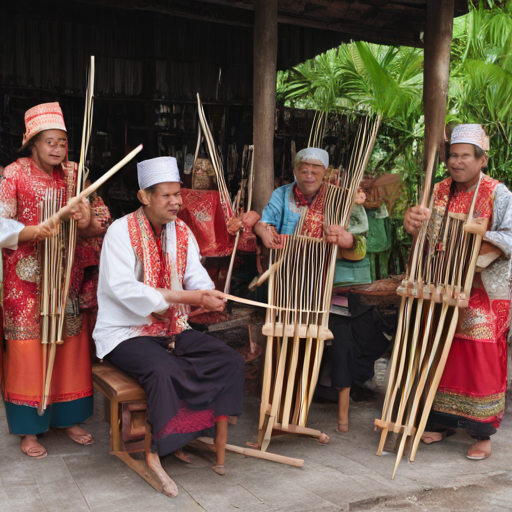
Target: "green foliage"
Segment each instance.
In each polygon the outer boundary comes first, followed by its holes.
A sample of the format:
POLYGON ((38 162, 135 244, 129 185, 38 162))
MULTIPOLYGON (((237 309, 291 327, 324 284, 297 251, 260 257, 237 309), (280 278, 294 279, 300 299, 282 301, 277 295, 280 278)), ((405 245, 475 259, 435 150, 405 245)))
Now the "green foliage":
MULTIPOLYGON (((360 42, 340 46, 283 73, 279 73, 277 92, 280 103, 298 108, 310 108, 326 112, 366 112, 381 115, 382 122, 375 148, 367 172, 377 175, 386 172, 401 173, 405 191, 403 205, 415 201, 423 178, 421 170, 424 128, 422 99, 423 77, 423 51, 415 48, 382 46, 360 42)), ((490 144, 488 173, 512 187, 512 0, 500 1, 486 0, 471 8, 469 14, 454 20, 447 122, 482 124, 490 137, 490 144)), ((436 182, 447 175, 444 166, 440 165, 436 173, 436 182)))
MULTIPOLYGON (((424 123, 422 99, 423 79, 423 51, 414 48, 382 46, 361 42, 340 46, 279 75, 277 91, 280 103, 299 108, 308 108, 328 112, 362 112, 380 115, 383 120, 367 172, 376 175, 386 172, 393 172, 401 174, 405 192, 395 210, 394 242, 400 255, 405 254, 409 239, 401 227, 400 217, 407 206, 417 201, 423 179, 422 170, 424 123)), ((489 160, 487 173, 503 182, 512 190, 512 0, 497 1, 485 0, 470 8, 469 14, 454 20, 447 122, 482 124, 490 138, 489 160)), ((444 179, 448 174, 444 164, 439 164, 435 176, 435 182, 444 179)))
POLYGON ((369 172, 376 175, 386 172, 397 172, 402 174, 407 194, 402 204, 415 197, 418 184, 418 171, 421 167, 422 140, 424 132, 422 107, 423 51, 415 48, 390 47, 361 42, 355 42, 329 51, 278 75, 277 95, 280 103, 298 108, 310 108, 326 112, 340 112, 368 113, 380 116, 382 120, 378 138, 369 166, 369 172))

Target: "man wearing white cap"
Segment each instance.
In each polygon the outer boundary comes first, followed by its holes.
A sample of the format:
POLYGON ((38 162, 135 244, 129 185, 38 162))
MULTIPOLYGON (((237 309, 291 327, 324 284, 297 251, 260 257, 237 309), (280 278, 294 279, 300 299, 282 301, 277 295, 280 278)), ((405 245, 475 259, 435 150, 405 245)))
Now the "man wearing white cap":
MULTIPOLYGON (((297 153, 294 165, 294 182, 276 189, 262 214, 261 221, 254 226, 254 230, 267 248, 276 249, 281 247, 281 235, 292 235, 301 216, 306 210, 306 216, 301 233, 314 238, 324 238, 327 243, 335 244, 344 251, 343 255, 353 260, 359 260, 365 257, 358 242, 362 237, 358 236, 369 229, 365 210, 361 205, 357 213, 352 212, 348 230, 338 225, 324 226, 324 206, 327 187, 323 181, 329 165, 329 156, 326 150, 311 147, 303 149, 297 153)), ((338 390, 338 414, 336 432, 347 432, 350 392, 353 381, 347 366, 354 367, 355 361, 346 351, 338 350, 342 344, 347 344, 340 333, 342 328, 333 321, 329 326, 334 335, 333 348, 327 347, 324 357, 324 362, 331 357, 334 361, 328 375, 329 386, 338 390)), ((323 433, 318 441, 328 443, 330 438, 323 433)), ((369 366, 373 367, 373 359, 369 366)), ((367 378, 372 378, 372 373, 367 378)))
POLYGON ((96 344, 98 357, 106 360, 137 379, 147 394, 148 420, 152 429, 152 449, 147 461, 162 483, 164 493, 172 497, 178 494, 177 486, 163 470, 159 457, 178 450, 216 425, 215 442, 217 449, 217 460, 213 468, 218 474, 224 474, 224 459, 227 434, 227 416, 241 415, 243 399, 244 362, 242 357, 223 343, 207 335, 190 329, 187 322, 187 306, 198 306, 207 311, 221 311, 224 307, 223 295, 213 289, 214 285, 200 262, 198 245, 190 229, 177 216, 182 204, 180 178, 175 158, 160 157, 138 163, 139 199, 143 206, 137 211, 114 222, 107 232, 101 254, 98 290, 98 320, 93 334, 96 344))
MULTIPOLYGON (((509 327, 511 261, 512 247, 512 195, 505 186, 482 172, 487 163, 488 138, 480 125, 474 124, 457 125, 452 132, 447 161, 450 177, 433 187, 434 213, 441 221, 446 212, 468 213, 474 194, 478 193, 475 207, 479 216, 489 218, 490 229, 486 232, 477 264, 482 271, 475 273, 468 307, 462 311, 444 371, 433 406, 430 421, 449 427, 466 429, 476 441, 466 454, 471 460, 481 460, 491 456, 491 436, 496 432, 504 414, 507 377, 507 335, 509 327)), ((418 206, 407 209, 404 220, 404 228, 412 235, 418 234, 422 222, 431 216, 431 210, 418 206)), ((444 434, 440 432, 425 432, 421 439, 428 444, 440 441, 444 434)))
MULTIPOLYGON (((329 163, 329 157, 327 151, 317 148, 305 148, 297 153, 294 165, 294 172, 295 182, 281 187, 275 190, 268 204, 264 209, 261 221, 254 226, 254 232, 261 238, 264 245, 268 248, 275 249, 281 247, 279 234, 288 235, 292 234, 304 208, 309 207, 315 208, 315 200, 319 204, 322 198, 323 182, 329 163)), ((325 234, 329 243, 335 243, 341 248, 345 249, 352 248, 354 244, 354 236, 340 226, 329 226, 325 234)))

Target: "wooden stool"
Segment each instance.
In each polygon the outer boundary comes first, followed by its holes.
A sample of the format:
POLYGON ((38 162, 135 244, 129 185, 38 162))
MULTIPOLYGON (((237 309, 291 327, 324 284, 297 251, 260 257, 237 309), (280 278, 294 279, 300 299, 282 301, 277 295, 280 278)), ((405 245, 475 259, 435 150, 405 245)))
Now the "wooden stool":
POLYGON ((151 444, 151 430, 147 421, 146 408, 146 396, 144 391, 137 381, 107 362, 93 364, 92 373, 94 386, 104 397, 110 401, 110 454, 117 456, 158 491, 162 493, 162 485, 152 470, 147 466, 146 455, 150 452, 151 444), (143 417, 142 430, 140 426, 134 429, 132 423, 132 413, 143 417), (143 453, 143 460, 131 457, 132 453, 143 453), (140 435, 144 442, 138 443, 131 442, 140 435), (120 410, 124 412, 120 416, 120 410))
MULTIPOLYGON (((146 455, 151 451, 151 429, 147 421, 146 408, 146 396, 144 391, 137 381, 130 377, 120 370, 104 361, 105 362, 93 364, 92 373, 94 386, 104 397, 110 401, 110 453, 118 457, 157 490, 162 493, 162 486, 156 475, 148 466, 146 462, 146 455), (144 414, 143 432, 140 425, 134 428, 132 417, 134 415, 144 414), (137 459, 130 455, 134 453, 143 453, 143 460, 137 459), (143 443, 135 444, 137 435, 143 437, 143 443), (120 416, 120 409, 124 411, 120 416)), ((243 455, 247 457, 253 457, 298 467, 302 467, 304 462, 302 459, 296 459, 266 452, 227 444, 226 451, 243 455)), ((196 440, 207 450, 215 451, 213 438, 200 437, 196 440)))

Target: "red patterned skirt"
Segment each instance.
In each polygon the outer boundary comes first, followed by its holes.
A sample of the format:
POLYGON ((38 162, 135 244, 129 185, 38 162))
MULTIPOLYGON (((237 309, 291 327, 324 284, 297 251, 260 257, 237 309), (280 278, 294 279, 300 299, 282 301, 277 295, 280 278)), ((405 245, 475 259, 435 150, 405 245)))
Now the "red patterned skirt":
POLYGON ((510 300, 490 300, 479 279, 475 279, 476 283, 472 291, 468 310, 463 312, 450 351, 445 368, 433 406, 435 412, 463 418, 461 425, 473 424, 480 425, 482 431, 490 435, 498 428, 504 414, 507 383, 507 342, 510 300))

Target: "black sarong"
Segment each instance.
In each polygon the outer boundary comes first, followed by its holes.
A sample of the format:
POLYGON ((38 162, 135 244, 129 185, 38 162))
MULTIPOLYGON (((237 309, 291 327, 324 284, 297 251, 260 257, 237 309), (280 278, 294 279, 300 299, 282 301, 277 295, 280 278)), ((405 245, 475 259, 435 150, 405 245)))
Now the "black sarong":
POLYGON ((221 416, 237 416, 241 414, 243 402, 243 390, 245 374, 243 357, 224 343, 206 334, 188 329, 177 336, 172 353, 167 350, 170 339, 161 337, 138 337, 129 339, 121 343, 104 358, 109 362, 136 379, 146 392, 148 421, 151 425, 153 437, 152 450, 160 455, 165 455, 177 450, 201 435, 209 433, 214 424, 214 418, 221 416))
POLYGON ((361 386, 374 375, 374 364, 385 352, 389 346, 389 340, 383 335, 384 328, 382 319, 376 307, 361 305, 358 295, 350 293, 349 298, 349 304, 350 318, 331 314, 329 321, 329 328, 334 336, 332 344, 325 347, 321 366, 319 382, 315 393, 322 397, 337 401, 338 395, 337 390, 344 388, 351 387, 355 384, 361 386))

